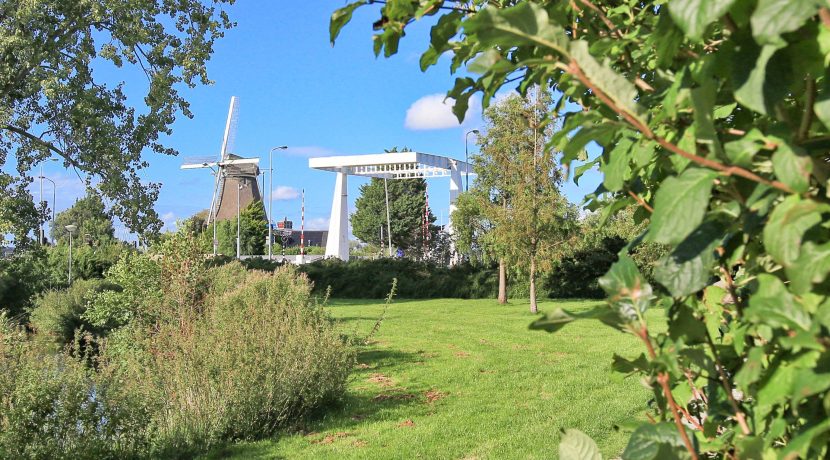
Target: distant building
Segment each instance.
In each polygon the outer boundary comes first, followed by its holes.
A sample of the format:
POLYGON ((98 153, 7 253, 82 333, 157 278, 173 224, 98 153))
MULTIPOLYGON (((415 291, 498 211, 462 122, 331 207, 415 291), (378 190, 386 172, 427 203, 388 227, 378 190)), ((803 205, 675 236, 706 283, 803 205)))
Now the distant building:
MULTIPOLYGON (((328 234, 328 230, 305 230, 304 235, 304 246, 309 247, 313 246, 320 247, 325 247, 328 234)), ((281 238, 283 232, 288 233, 288 238, 286 242, 286 247, 295 247, 300 245, 300 230, 296 229, 284 230, 280 229, 274 231, 274 245, 279 247, 283 244, 281 238)))

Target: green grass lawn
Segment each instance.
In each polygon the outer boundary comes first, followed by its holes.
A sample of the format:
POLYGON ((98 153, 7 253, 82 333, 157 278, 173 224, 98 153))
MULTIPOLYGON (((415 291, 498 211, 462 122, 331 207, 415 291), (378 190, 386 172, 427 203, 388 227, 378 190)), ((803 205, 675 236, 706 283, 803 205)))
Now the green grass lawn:
MULTIPOLYGON (((635 338, 612 330, 595 320, 578 321, 553 334, 527 330, 532 319, 526 302, 515 301, 504 307, 491 300, 444 299, 424 301, 396 300, 370 345, 359 348, 358 366, 351 378, 345 403, 308 425, 305 432, 283 435, 279 439, 235 445, 214 452, 208 457, 267 458, 449 458, 455 459, 556 458, 561 428, 578 428, 596 440, 606 458, 620 455, 628 434, 613 427, 642 416, 650 393, 634 378, 625 379, 609 372, 613 352, 632 358, 643 351, 635 338)), ((334 301, 329 309, 345 332, 362 337, 369 332, 384 307, 380 301, 334 301)), ((539 306, 542 312, 560 307, 573 311, 586 310, 600 304, 592 301, 546 301, 539 306)), ((650 322, 661 323, 662 311, 651 311, 650 322)))

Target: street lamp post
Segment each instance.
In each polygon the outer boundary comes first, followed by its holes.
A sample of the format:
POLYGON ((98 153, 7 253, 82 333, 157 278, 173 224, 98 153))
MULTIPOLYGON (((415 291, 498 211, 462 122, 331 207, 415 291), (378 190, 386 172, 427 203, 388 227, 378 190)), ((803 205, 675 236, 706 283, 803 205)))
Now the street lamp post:
POLYGON ((273 210, 273 170, 272 153, 276 150, 284 150, 288 148, 287 146, 278 146, 270 149, 269 154, 269 193, 268 191, 269 199, 268 224, 268 256, 270 261, 272 258, 273 232, 272 228, 273 210))
POLYGON ((469 170, 468 149, 468 140, 469 134, 474 134, 478 135, 480 130, 475 129, 468 131, 465 135, 465 191, 468 191, 469 187, 469 170))
MULTIPOLYGON (((41 162, 40 167, 40 204, 42 205, 44 201, 43 198, 43 181, 44 177, 43 162, 41 162)), ((43 240, 45 235, 43 228, 43 223, 41 220, 39 230, 39 244, 43 245, 43 240)), ((58 161, 58 158, 50 158, 45 161, 58 161)))
MULTIPOLYGON (((236 249, 236 255, 238 260, 241 259, 241 228, 240 205, 240 194, 243 187, 242 182, 238 182, 237 193, 237 226, 236 249)), ((240 180, 244 181, 244 178, 239 178, 236 180, 240 180)))
POLYGON ((77 225, 72 224, 64 226, 69 234, 70 246, 69 244, 68 273, 68 282, 70 286, 72 282, 72 236, 73 232, 77 229, 77 225))
MULTIPOLYGON (((53 230, 52 230, 54 236, 55 229, 54 230, 55 222, 56 195, 56 183, 52 180, 42 175, 40 177, 41 181, 41 185, 43 180, 46 180, 52 183, 53 189, 52 212, 52 217, 51 221, 53 230)), ((41 186, 41 202, 42 200, 42 184, 41 186)), ((54 245, 54 237, 53 235, 52 241, 52 245, 54 245)), ((44 236, 42 233, 41 238, 42 240, 44 236)), ((42 228, 41 231, 43 233, 42 228)))

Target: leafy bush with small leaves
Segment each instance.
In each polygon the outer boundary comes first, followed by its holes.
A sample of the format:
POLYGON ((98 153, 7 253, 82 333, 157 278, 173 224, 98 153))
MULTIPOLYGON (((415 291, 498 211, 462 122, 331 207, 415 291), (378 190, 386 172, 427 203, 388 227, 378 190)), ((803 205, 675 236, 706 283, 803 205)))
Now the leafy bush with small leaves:
MULTIPOLYGON (((446 2, 439 0, 355 1, 333 13, 329 35, 334 40, 358 7, 378 9, 374 53, 392 56, 412 22, 434 15, 429 44, 420 61, 422 69, 450 61, 451 72, 466 70, 448 94, 460 119, 467 111, 470 98, 480 92, 484 108, 512 83, 522 95, 537 84, 553 90, 558 97, 547 118, 563 117, 563 127, 548 143, 575 178, 597 166, 604 176, 602 186, 588 198, 587 207, 607 219, 625 207, 637 207, 637 215, 648 217, 647 229, 627 249, 646 241, 666 246, 668 252, 655 263, 651 284, 625 250, 599 283, 608 298, 608 309, 591 314, 640 339, 645 351, 640 357, 613 357, 616 371, 639 375, 655 394, 648 420, 635 429, 621 458, 826 458, 830 453, 830 183, 830 9, 827 2, 808 0, 718 0, 696 1, 539 0, 446 2), (644 310, 661 305, 667 313, 668 332, 656 334, 644 318, 644 310), (584 148, 594 141, 603 153, 588 159, 584 148)), ((553 332, 576 316, 559 311, 534 325, 553 332)), ((585 458, 600 454, 580 436, 570 436, 566 451, 580 450, 585 458)))
POLYGON ((61 347, 71 345, 76 334, 80 330, 91 332, 99 335, 104 331, 85 320, 85 315, 89 302, 95 297, 103 292, 120 289, 120 287, 107 281, 95 279, 91 280, 78 280, 65 290, 48 291, 35 299, 35 307, 30 314, 30 323, 36 333, 53 341, 61 347))
POLYGON ((336 330, 327 315, 312 299, 310 282, 292 267, 280 267, 272 273, 247 269, 236 261, 210 269, 197 240, 185 235, 178 235, 166 241, 156 254, 145 257, 157 265, 158 269, 147 283, 159 286, 161 296, 137 303, 143 314, 133 314, 109 335, 101 351, 100 370, 109 380, 120 382, 113 398, 138 398, 152 417, 153 455, 185 455, 216 444, 241 439, 254 439, 269 436, 277 429, 297 425, 314 412, 337 400, 344 393, 346 379, 353 367, 355 353, 336 330))
POLYGON ((111 385, 101 379, 83 363, 62 353, 54 354, 40 349, 34 341, 28 340, 22 327, 12 324, 4 314, 0 313, 0 387, 0 458, 61 459, 90 458, 115 459, 136 457, 148 447, 146 414, 124 400, 119 404, 111 404, 109 397, 111 385))

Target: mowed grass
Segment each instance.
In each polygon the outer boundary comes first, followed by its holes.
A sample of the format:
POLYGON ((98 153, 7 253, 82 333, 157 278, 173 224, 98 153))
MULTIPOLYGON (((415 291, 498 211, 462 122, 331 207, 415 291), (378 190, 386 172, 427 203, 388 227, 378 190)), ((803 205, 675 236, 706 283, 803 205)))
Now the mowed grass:
MULTIPOLYGON (((208 457, 316 459, 383 458, 473 459, 556 458, 562 428, 578 428, 596 440, 605 458, 618 456, 624 448, 628 433, 614 427, 642 417, 650 394, 636 379, 611 374, 610 368, 613 352, 632 358, 644 351, 637 340, 592 320, 577 321, 552 334, 527 329, 534 316, 529 313, 527 302, 513 301, 506 307, 489 300, 444 299, 423 301, 395 300, 370 344, 359 348, 358 367, 351 377, 345 402, 309 424, 303 432, 281 435, 279 439, 234 445, 214 452, 208 457)), ((329 309, 345 333, 363 338, 370 331, 384 308, 381 301, 332 301, 329 309)), ((539 307, 544 312, 560 307, 572 311, 584 311, 600 305, 597 301, 544 301, 539 307)), ((648 312, 652 328, 662 329, 662 311, 648 312)))

